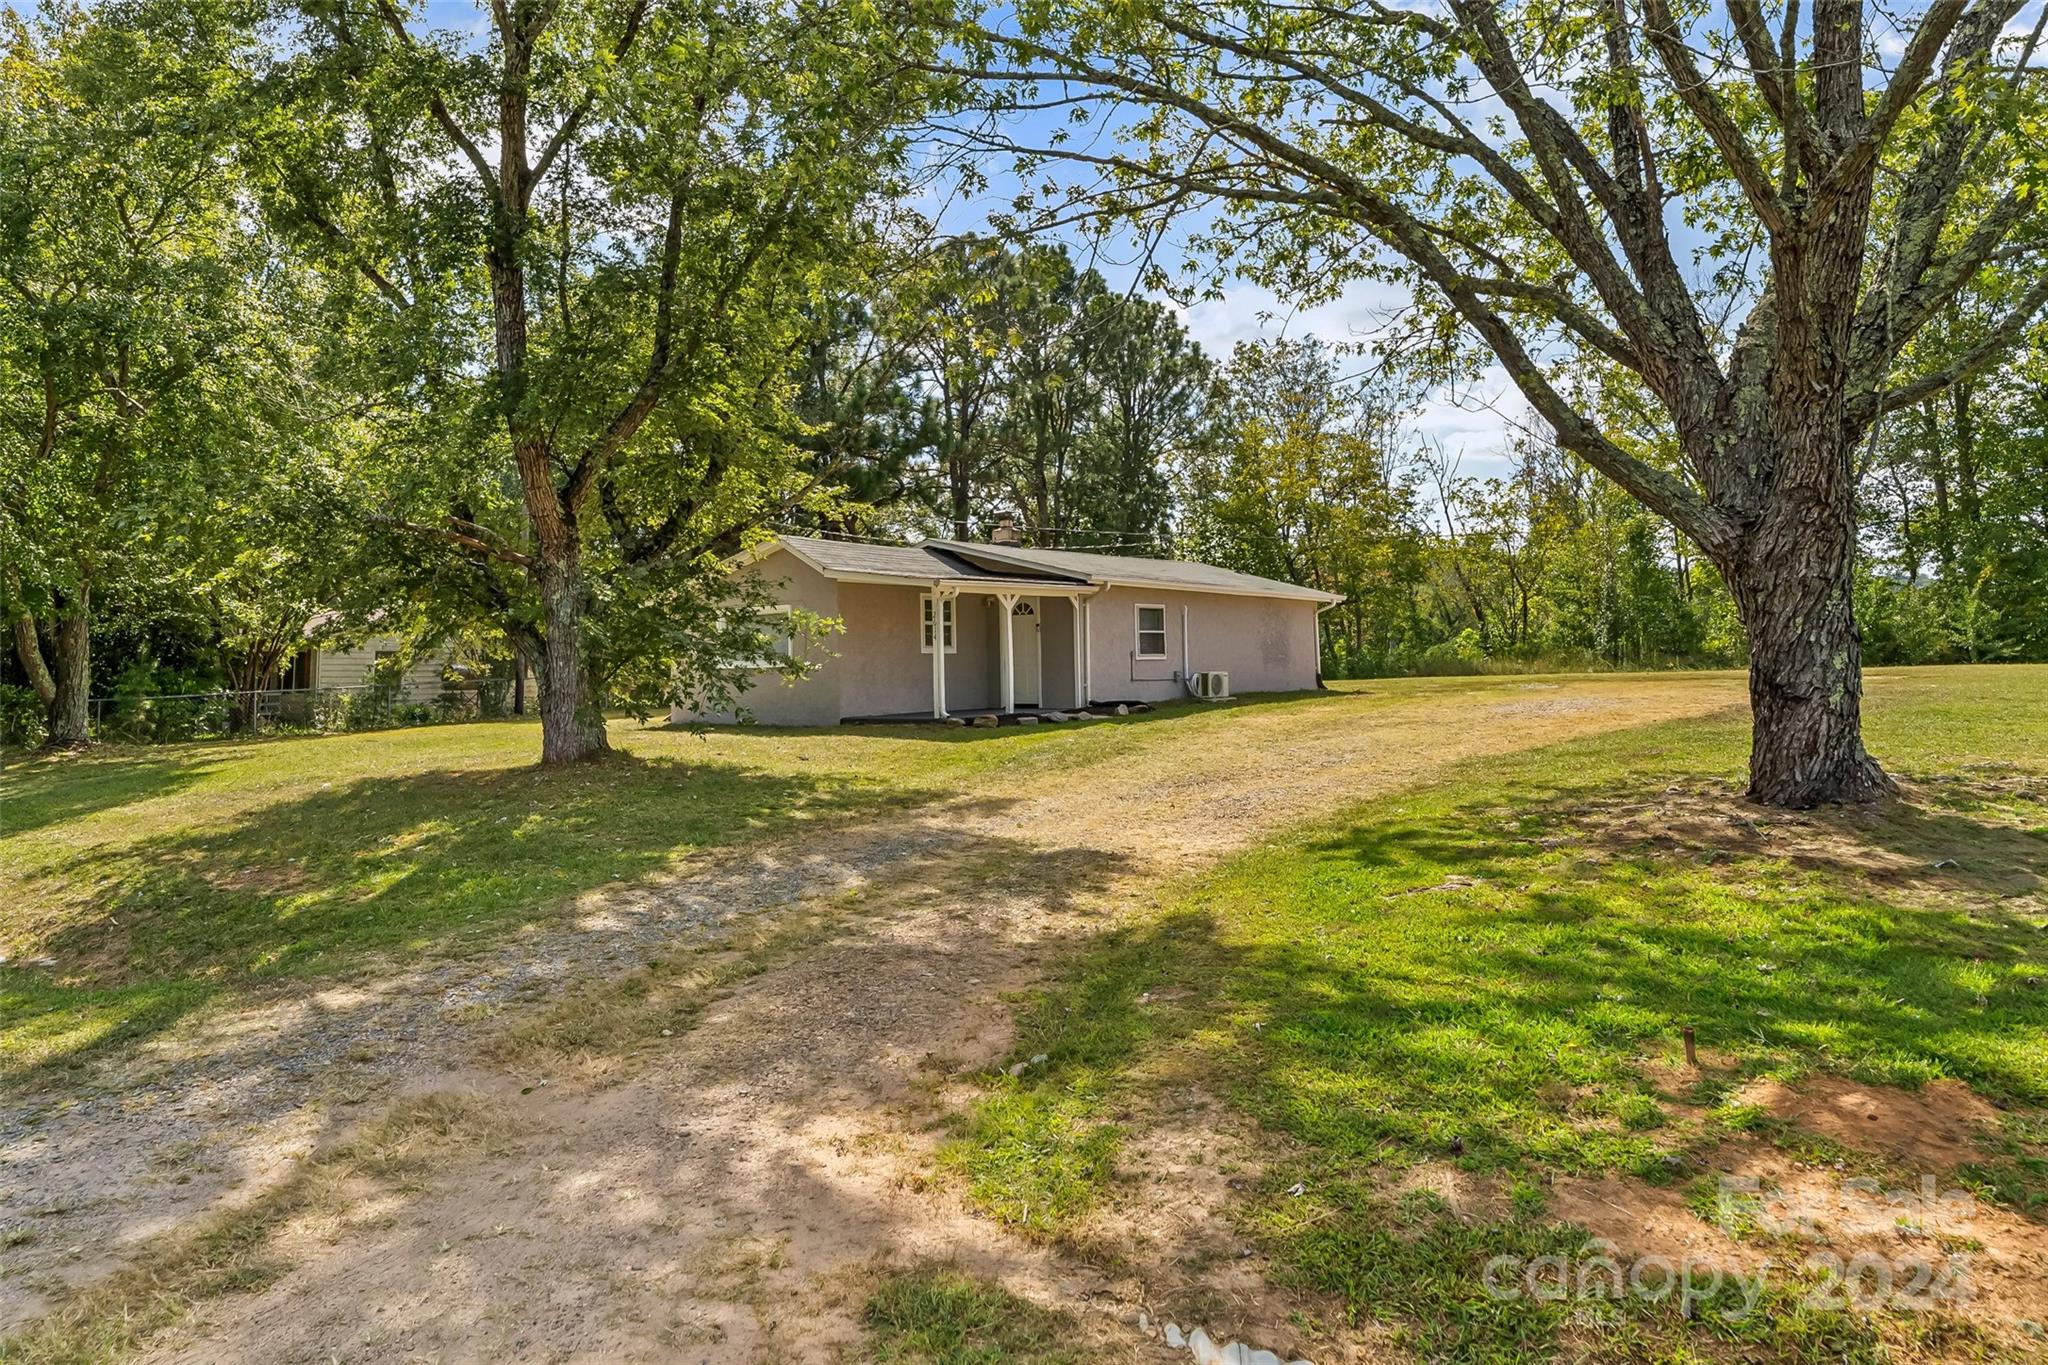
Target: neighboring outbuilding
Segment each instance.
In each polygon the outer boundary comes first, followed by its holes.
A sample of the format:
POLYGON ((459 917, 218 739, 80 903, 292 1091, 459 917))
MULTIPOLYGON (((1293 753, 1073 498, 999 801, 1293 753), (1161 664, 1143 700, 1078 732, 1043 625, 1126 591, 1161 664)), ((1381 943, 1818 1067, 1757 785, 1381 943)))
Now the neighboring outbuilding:
MULTIPOLYGON (((1320 685, 1318 615, 1342 596, 1194 562, 1034 548, 1001 542, 931 540, 912 545, 883 545, 789 535, 764 543, 743 557, 737 571, 760 579, 783 606, 839 623, 839 631, 814 639, 792 627, 777 649, 813 666, 798 680, 766 671, 755 678, 742 703, 756 722, 785 725, 1025 714, 1213 694, 1226 676, 1229 692, 1307 691, 1320 685)), ((702 714, 677 709, 673 721, 732 721, 733 713, 702 714)))
MULTIPOLYGON (((358 635, 348 630, 339 612, 322 611, 304 628, 305 643, 259 683, 259 691, 271 697, 270 711, 313 715, 323 705, 322 698, 357 697, 370 711, 393 706, 432 706, 451 716, 497 713, 526 714, 526 698, 535 692, 536 680, 530 667, 511 676, 462 657, 449 641, 423 645, 392 634, 358 635), (485 690, 504 693, 501 700, 484 705, 485 690)), ((365 624, 373 630, 382 624, 383 612, 373 612, 365 624)))
MULTIPOLYGON (((376 686, 381 671, 404 661, 404 642, 395 637, 375 636, 349 643, 330 642, 308 645, 297 654, 279 680, 280 688, 355 692, 376 686)), ((447 649, 415 651, 401 672, 391 675, 385 683, 394 699, 407 702, 430 702, 447 690, 451 659, 447 649)))

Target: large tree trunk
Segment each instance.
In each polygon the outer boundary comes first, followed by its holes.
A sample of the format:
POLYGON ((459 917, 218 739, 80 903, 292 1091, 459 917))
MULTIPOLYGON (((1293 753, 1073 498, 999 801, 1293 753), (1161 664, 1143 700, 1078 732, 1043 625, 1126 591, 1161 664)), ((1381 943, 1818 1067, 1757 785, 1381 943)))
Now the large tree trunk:
POLYGON ((55 700, 56 685, 44 659, 34 616, 25 607, 16 607, 11 625, 18 659, 33 691, 46 711, 55 700))
MULTIPOLYGON (((1749 798, 1764 804, 1801 809, 1832 802, 1861 802, 1895 794, 1896 786, 1862 746, 1860 641, 1853 610, 1857 454, 1864 430, 1848 418, 1849 356, 1858 280, 1863 268, 1870 190, 1866 184, 1818 231, 1773 240, 1773 293, 1782 303, 1773 321, 1776 344, 1760 386, 1734 400, 1754 403, 1754 442, 1739 456, 1751 478, 1766 470, 1765 492, 1747 531, 1721 564, 1749 636, 1752 733, 1749 798)), ((1841 85, 1821 102, 1840 121, 1860 117, 1861 86, 1849 86, 1847 73, 1828 71, 1825 80, 1841 85)))
POLYGON ((81 748, 89 743, 90 623, 90 589, 82 589, 74 596, 69 597, 59 606, 56 645, 50 669, 54 690, 46 712, 46 748, 81 748))
MULTIPOLYGON (((530 571, 542 598, 543 633, 539 683, 544 765, 568 764, 602 756, 608 752, 603 716, 588 685, 583 626, 585 599, 575 478, 569 489, 557 488, 551 432, 536 423, 523 406, 527 380, 527 314, 519 238, 524 224, 523 188, 507 187, 496 239, 487 255, 493 293, 496 363, 506 423, 535 545, 530 571)), ((501 113, 504 168, 524 164, 524 112, 507 102, 501 113)), ((507 48, 508 72, 524 58, 507 48)))
POLYGON ((255 647, 250 647, 225 660, 224 667, 231 689, 228 723, 230 734, 252 733, 257 727, 257 691, 263 688, 275 665, 275 660, 255 647))
POLYGON ((970 538, 971 493, 972 495, 970 459, 966 445, 963 441, 951 454, 948 464, 949 497, 954 539, 964 541, 970 538))
POLYGON ((1752 722, 1749 799, 1778 807, 1807 808, 1824 803, 1864 801, 1895 793, 1895 785, 1863 748, 1860 726, 1861 673, 1860 640, 1853 613, 1852 582, 1855 531, 1846 498, 1821 489, 1802 497, 1804 490, 1787 490, 1735 563, 1722 566, 1749 637, 1752 722))
POLYGON ((580 564, 572 551, 566 562, 542 562, 538 569, 545 628, 539 682, 544 764, 572 763, 602 756, 609 751, 602 711, 591 690, 583 656, 582 626, 583 606, 580 564))

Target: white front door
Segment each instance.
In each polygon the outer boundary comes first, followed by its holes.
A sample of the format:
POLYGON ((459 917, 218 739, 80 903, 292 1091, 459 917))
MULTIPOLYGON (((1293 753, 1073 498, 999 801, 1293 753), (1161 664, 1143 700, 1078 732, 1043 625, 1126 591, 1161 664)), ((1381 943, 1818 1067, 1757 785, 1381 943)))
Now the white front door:
POLYGON ((1041 618, 1038 599, 1025 598, 1018 601, 1013 608, 1011 624, 1014 644, 1014 701, 1019 706, 1037 706, 1041 704, 1041 618))

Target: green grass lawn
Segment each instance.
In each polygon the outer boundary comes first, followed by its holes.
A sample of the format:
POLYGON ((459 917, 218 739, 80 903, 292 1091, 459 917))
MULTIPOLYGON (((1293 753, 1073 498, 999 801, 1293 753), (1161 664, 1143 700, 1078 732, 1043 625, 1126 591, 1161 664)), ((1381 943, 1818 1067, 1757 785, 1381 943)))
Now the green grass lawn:
POLYGON ((517 722, 467 724, 336 736, 97 750, 81 757, 0 756, 0 1083, 29 1079, 155 1035, 187 1016, 280 981, 344 975, 382 957, 461 953, 562 916, 585 893, 662 877, 700 854, 920 809, 952 797, 1056 780, 1088 765, 1141 763, 1170 744, 1242 744, 1240 718, 1260 711, 1282 716, 1333 705, 1358 715, 1428 689, 1496 686, 1489 680, 1424 680, 1375 695, 1250 699, 1222 708, 1173 707, 1112 722, 999 730, 865 727, 818 730, 715 729, 703 735, 615 722, 613 759, 568 771, 540 771, 538 726, 517 722))
MULTIPOLYGON (((604 763, 560 772, 536 768, 537 727, 501 722, 318 738, 104 750, 80 758, 18 759, 0 777, 0 955, 0 1078, 80 1060, 106 1044, 146 1037, 227 992, 276 978, 344 973, 375 955, 458 952, 559 913, 582 892, 660 875, 707 851, 930 803, 995 768, 1029 768, 1054 736, 1030 732, 877 731, 692 734, 620 724, 613 733, 624 752, 604 763)), ((1096 731, 1088 741, 1100 749, 1131 741, 1096 731)))
POLYGON ((956 796, 1006 797, 1024 786, 1076 782, 1092 764, 1136 768, 1161 760, 1223 764, 1272 725, 1313 727, 1340 712, 1347 724, 1420 701, 1519 687, 1522 679, 1406 679, 1327 694, 1245 699, 1219 708, 1185 704, 1110 722, 996 729, 847 727, 825 730, 714 729, 706 735, 614 723, 615 758, 572 771, 540 771, 535 724, 479 723, 337 736, 97 750, 81 757, 0 756, 0 1031, 0 1081, 19 1081, 152 1036, 192 1014, 280 981, 344 975, 380 957, 461 953, 563 915, 585 893, 659 878, 698 856, 808 830, 916 811, 956 796))
POLYGON ((1079 1365, 1086 1357, 1074 1343, 1073 1322, 1018 1298, 995 1286, 956 1271, 924 1269, 890 1275, 866 1303, 863 1318, 870 1334, 872 1359, 880 1365, 1079 1365))
MULTIPOLYGON (((1892 674, 1873 683, 1868 742, 1917 797, 1881 815, 1778 816, 1734 801, 1748 737, 1738 722, 1686 723, 1639 729, 1462 767, 1434 786, 1266 845, 1166 898, 1156 915, 1105 937, 1027 1004, 1014 1058, 1049 1057, 1017 1078, 996 1072, 945 1153, 973 1198, 996 1217, 1047 1236, 1085 1239, 1088 1215, 1124 1194, 1124 1146, 1152 1100, 1198 1085, 1250 1121, 1269 1163, 1237 1213, 1280 1281, 1325 1297, 1349 1320, 1383 1319, 1427 1359, 1537 1359, 1565 1348, 1595 1359, 1696 1358, 1736 1350, 1770 1359, 1870 1359, 1938 1319, 1886 1324, 1779 1300, 1738 1324, 1623 1311, 1588 1327, 1567 1304, 1489 1299, 1479 1272, 1492 1255, 1570 1254, 1586 1237, 1545 1217, 1545 1182, 1561 1174, 1617 1172, 1658 1184, 1702 1179, 1704 1153, 1761 1120, 1729 1097, 1742 1082, 1822 1071, 1906 1088, 1950 1076, 2014 1111, 1999 1158, 1943 1175, 2036 1218, 2048 1208, 2048 1131, 2034 1118, 2048 1090, 2048 669, 1892 674), (1394 1174, 1422 1162, 1449 1162, 1507 1192, 1502 1216, 1473 1224, 1426 1197, 1393 1195, 1394 1174), (1714 1062, 1683 1095, 1667 1091, 1689 1024, 1714 1062), (1778 852, 1793 832, 1808 836, 1798 857, 1778 852)), ((1785 1149, 1855 1162, 1803 1133, 1781 1132, 1785 1149)))

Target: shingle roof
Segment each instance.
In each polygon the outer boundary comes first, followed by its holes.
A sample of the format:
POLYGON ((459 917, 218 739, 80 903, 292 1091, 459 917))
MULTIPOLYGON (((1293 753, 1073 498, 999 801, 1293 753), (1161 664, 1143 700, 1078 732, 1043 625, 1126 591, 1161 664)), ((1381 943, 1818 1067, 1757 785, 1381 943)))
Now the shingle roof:
POLYGON ((1340 595, 1197 562, 1050 549, 1042 549, 948 541, 939 543, 950 553, 1009 568, 1061 574, 1093 581, 1165 588, 1302 599, 1331 602, 1343 600, 1340 595))
POLYGON ((844 574, 874 575, 928 583, 936 579, 1001 581, 1040 580, 1067 583, 1107 583, 1329 602, 1342 601, 1340 595, 1197 562, 937 540, 901 546, 788 535, 778 541, 829 577, 844 574))
POLYGON ((779 541, 829 576, 840 573, 871 574, 929 582, 935 579, 1014 580, 1021 578, 1048 578, 1070 583, 1086 580, 1055 570, 1037 570, 1021 567, 992 570, 970 562, 939 547, 934 541, 910 546, 879 545, 870 543, 786 535, 779 541))

